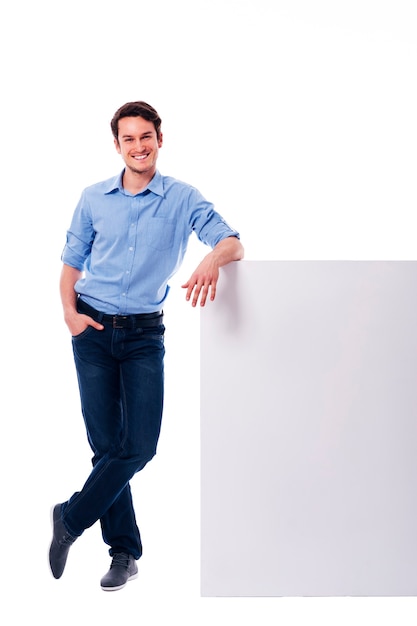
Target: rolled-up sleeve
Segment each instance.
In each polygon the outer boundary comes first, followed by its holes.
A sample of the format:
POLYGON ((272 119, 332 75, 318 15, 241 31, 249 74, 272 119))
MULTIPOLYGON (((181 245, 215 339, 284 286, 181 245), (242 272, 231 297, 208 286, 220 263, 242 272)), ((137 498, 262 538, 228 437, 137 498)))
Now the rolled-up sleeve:
POLYGON ((89 257, 94 239, 95 233, 92 223, 91 214, 85 193, 84 191, 75 210, 71 224, 67 233, 65 246, 60 259, 66 264, 79 270, 83 270, 85 261, 89 257))
POLYGON ((219 213, 214 209, 214 205, 206 200, 197 189, 192 189, 189 200, 189 204, 191 219, 191 226, 200 241, 213 248, 222 240, 228 237, 233 236, 240 238, 239 233, 229 225, 219 213))

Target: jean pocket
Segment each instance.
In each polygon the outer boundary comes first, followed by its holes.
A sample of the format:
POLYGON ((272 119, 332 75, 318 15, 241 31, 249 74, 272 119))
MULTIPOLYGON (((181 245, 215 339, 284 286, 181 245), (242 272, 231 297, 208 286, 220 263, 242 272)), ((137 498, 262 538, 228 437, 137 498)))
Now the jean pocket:
POLYGON ((72 340, 75 341, 76 341, 85 337, 93 330, 94 330, 93 326, 89 325, 80 333, 78 335, 72 336, 72 340))
POLYGON ((136 329, 136 333, 141 336, 143 340, 155 341, 163 344, 164 342, 165 327, 162 323, 161 325, 155 327, 147 328, 140 328, 136 329))

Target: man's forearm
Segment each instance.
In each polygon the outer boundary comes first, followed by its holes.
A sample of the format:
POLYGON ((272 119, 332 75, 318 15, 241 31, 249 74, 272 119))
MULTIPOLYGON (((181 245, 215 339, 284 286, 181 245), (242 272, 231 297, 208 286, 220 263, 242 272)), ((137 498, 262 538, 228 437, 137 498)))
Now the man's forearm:
POLYGON ((211 253, 216 260, 218 267, 221 267, 231 262, 241 260, 244 255, 244 248, 240 241, 237 237, 231 236, 233 237, 228 237, 219 242, 213 249, 211 253))
POLYGON ((80 270, 64 264, 62 269, 60 281, 60 292, 62 304, 64 312, 64 317, 66 318, 76 311, 76 307, 77 295, 74 289, 75 283, 78 281, 82 274, 80 270))

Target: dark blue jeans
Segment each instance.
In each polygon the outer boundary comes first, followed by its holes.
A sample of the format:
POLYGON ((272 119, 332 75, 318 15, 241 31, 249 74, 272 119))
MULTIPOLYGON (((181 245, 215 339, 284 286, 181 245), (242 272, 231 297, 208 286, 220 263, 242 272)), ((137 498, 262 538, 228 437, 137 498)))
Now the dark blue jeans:
POLYGON ((73 338, 73 350, 79 385, 82 409, 89 443, 93 451, 93 468, 84 486, 62 505, 62 518, 70 534, 77 536, 100 519, 103 539, 110 547, 109 553, 126 552, 139 559, 142 553, 141 537, 136 521, 129 482, 136 472, 140 471, 155 454, 160 431, 163 405, 164 324, 152 327, 113 328, 112 324, 102 321, 100 313, 97 319, 105 326, 104 330, 98 331, 89 326, 84 332, 73 338))

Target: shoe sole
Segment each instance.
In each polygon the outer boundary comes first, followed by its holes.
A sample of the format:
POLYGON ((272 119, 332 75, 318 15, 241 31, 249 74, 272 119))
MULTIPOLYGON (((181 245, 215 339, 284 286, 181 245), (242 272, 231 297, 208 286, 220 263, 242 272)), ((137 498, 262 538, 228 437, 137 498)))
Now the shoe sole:
MULTIPOLYGON (((56 505, 52 505, 50 509, 50 521, 52 529, 52 535, 54 531, 54 510, 56 505)), ((53 537, 50 545, 48 549, 48 556, 47 554, 48 562, 48 567, 52 577, 55 579, 55 577, 53 574, 51 566, 50 558, 51 544, 52 546, 53 537)))
POLYGON ((101 587, 102 590, 105 591, 116 591, 121 589, 125 587, 128 582, 137 578, 138 576, 138 572, 135 572, 137 573, 131 575, 126 582, 122 585, 112 587, 102 586, 101 587))

